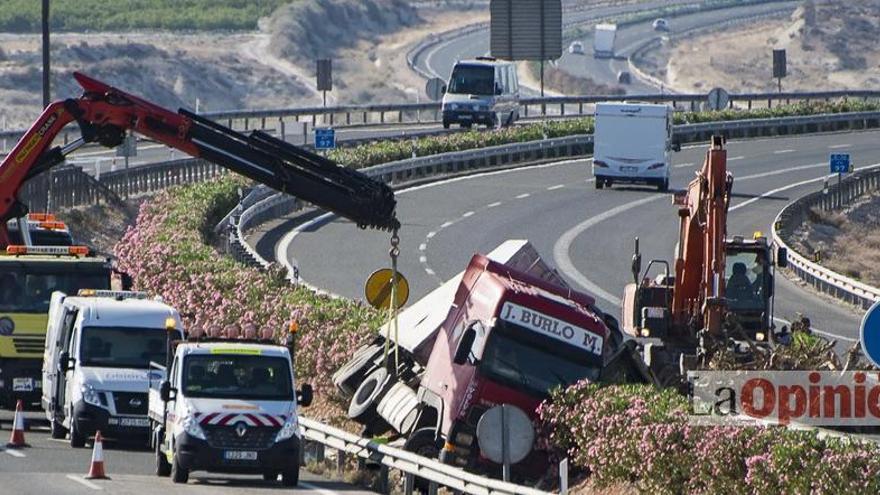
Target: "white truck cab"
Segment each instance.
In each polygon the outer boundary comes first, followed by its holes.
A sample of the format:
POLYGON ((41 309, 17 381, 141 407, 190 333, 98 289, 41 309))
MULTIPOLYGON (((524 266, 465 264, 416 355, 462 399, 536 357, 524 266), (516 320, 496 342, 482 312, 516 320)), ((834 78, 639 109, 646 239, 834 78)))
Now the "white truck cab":
POLYGON ((62 438, 68 432, 71 447, 83 447, 87 439, 100 430, 103 436, 113 438, 142 437, 146 443, 149 438, 149 421, 147 414, 150 361, 165 361, 168 332, 181 336, 181 323, 178 311, 157 299, 149 299, 146 293, 86 289, 71 297, 61 292, 54 292, 51 297, 43 366, 42 406, 50 423, 52 438, 62 438))
MULTIPOLYGON (((153 439, 156 456, 156 475, 171 476, 174 483, 187 483, 190 471, 204 471, 249 474, 262 474, 265 480, 276 480, 280 474, 284 486, 295 486, 298 482, 302 436, 298 419, 298 405, 305 407, 312 403, 311 385, 303 385, 301 391, 296 391, 291 353, 287 347, 252 340, 177 342, 167 379, 154 380, 150 385, 149 412, 154 434, 153 439)), ((153 369, 164 377, 166 368, 153 362, 153 369)))

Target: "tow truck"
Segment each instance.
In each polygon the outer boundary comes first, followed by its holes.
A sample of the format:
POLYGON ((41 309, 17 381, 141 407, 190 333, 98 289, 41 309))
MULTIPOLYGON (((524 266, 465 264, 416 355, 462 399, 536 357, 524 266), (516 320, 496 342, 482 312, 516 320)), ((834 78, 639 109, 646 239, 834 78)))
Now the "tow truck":
POLYGON ((623 331, 643 344, 643 358, 664 385, 680 385, 686 371, 707 364, 717 350, 732 350, 739 359, 748 359, 751 351, 787 341, 787 335, 783 330, 777 331, 773 321, 774 264, 784 268, 787 264, 786 248, 775 249, 759 231, 750 240, 742 236, 727 237, 727 218, 734 178, 727 170, 723 137, 714 136, 702 168, 683 194, 678 194, 673 198, 680 220, 680 237, 673 266, 663 260, 652 260, 643 273, 638 237, 632 261, 633 282, 625 287, 622 313, 623 331))
POLYGON ((195 157, 211 161, 258 182, 324 208, 351 220, 360 227, 396 231, 400 225, 395 213, 396 203, 393 191, 387 185, 260 131, 243 134, 182 109, 173 112, 80 73, 73 76, 83 89, 83 96, 50 103, 0 165, 0 346, 0 401, 8 407, 26 391, 28 400, 39 402, 40 368, 45 337, 46 318, 51 290, 75 293, 84 288, 110 289, 111 268, 108 261, 88 257, 86 248, 75 246, 36 246, 26 240, 21 244, 12 244, 8 221, 15 220, 19 225, 18 232, 26 238, 30 232, 25 204, 17 198, 22 185, 32 178, 63 162, 68 155, 90 143, 112 148, 120 145, 129 132, 134 132, 195 157), (74 122, 79 126, 80 137, 62 146, 52 146, 61 129, 74 122))

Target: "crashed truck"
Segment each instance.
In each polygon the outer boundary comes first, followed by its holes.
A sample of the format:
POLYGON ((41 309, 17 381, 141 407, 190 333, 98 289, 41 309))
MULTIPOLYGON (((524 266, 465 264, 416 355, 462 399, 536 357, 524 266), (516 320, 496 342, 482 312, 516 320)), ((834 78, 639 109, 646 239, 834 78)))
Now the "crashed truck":
MULTIPOLYGON (((571 289, 558 273, 544 262, 527 240, 509 240, 487 255, 474 254, 467 269, 400 313, 398 321, 397 360, 394 350, 385 349, 395 335, 386 324, 370 343, 358 349, 351 360, 334 374, 333 381, 341 395, 350 401, 348 416, 364 426, 364 436, 380 435, 391 431, 405 438, 404 449, 475 471, 494 471, 492 462, 481 452, 476 430, 482 415, 492 407, 503 404, 519 408, 534 421, 537 407, 555 387, 566 386, 585 379, 606 382, 652 382, 652 376, 641 360, 632 340, 624 338, 614 317, 597 309, 594 298, 571 289)), ((528 478, 542 476, 548 465, 546 453, 533 449, 516 467, 517 474, 528 478)))

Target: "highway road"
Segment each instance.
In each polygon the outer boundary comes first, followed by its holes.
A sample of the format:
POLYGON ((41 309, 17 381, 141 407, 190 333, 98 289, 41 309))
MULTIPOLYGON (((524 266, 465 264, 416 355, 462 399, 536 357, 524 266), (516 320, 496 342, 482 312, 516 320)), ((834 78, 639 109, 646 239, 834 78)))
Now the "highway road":
MULTIPOLYGON (((473 252, 487 252, 508 238, 528 238, 549 262, 556 266, 573 286, 594 295, 605 310, 617 315, 623 286, 631 280, 630 265, 634 237, 640 237, 645 267, 651 258, 671 258, 678 234, 677 217, 669 195, 638 187, 616 187, 610 190, 595 190, 588 158, 526 168, 480 174, 416 187, 398 193, 398 213, 402 222, 400 270, 409 278, 413 302, 464 268, 473 252)), ((735 177, 734 194, 729 221, 729 233, 750 236, 757 230, 768 234, 777 213, 789 202, 821 187, 828 170, 828 153, 834 150, 849 151, 858 167, 880 163, 880 150, 876 150, 877 131, 729 142, 728 165, 735 177)), ((294 231, 294 220, 281 223, 256 243, 263 257, 293 260, 299 267, 301 277, 310 284, 346 297, 362 298, 362 283, 373 270, 387 266, 388 233, 358 231, 350 222, 327 215, 294 231)), ((776 317, 790 321, 799 312, 809 316, 816 328, 849 344, 857 337, 860 315, 779 276, 777 280, 776 317)), ((670 186, 681 190, 704 160, 705 146, 693 146, 676 153, 670 186)))
MULTIPOLYGON (((63 440, 52 440, 47 432, 36 429, 26 432, 26 440, 31 447, 19 450, 10 450, 2 448, 9 434, 9 412, 2 411, 5 427, 0 434, 5 435, 0 446, 0 493, 7 495, 84 495, 99 492, 130 495, 219 494, 246 495, 272 493, 316 493, 323 495, 342 493, 353 495, 365 495, 373 493, 347 484, 331 481, 302 470, 300 476, 300 485, 295 489, 281 487, 279 482, 264 482, 260 476, 229 475, 199 472, 192 473, 188 485, 176 485, 168 478, 159 478, 154 474, 155 456, 151 450, 133 444, 120 444, 108 441, 104 443, 105 470, 111 480, 85 480, 84 475, 88 472, 92 451, 90 443, 84 449, 73 449, 63 440)), ((28 417, 37 417, 36 413, 28 413, 28 417)))

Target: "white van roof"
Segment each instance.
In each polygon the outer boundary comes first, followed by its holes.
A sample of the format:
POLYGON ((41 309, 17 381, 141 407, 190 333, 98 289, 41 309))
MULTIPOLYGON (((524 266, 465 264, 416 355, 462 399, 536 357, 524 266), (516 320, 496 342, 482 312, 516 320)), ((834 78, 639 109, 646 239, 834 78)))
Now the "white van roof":
POLYGON ((170 306, 158 300, 132 299, 118 300, 114 298, 102 297, 69 297, 65 300, 65 304, 74 305, 80 308, 81 317, 84 325, 105 327, 109 326, 151 328, 165 328, 166 319, 172 316, 176 321, 176 328, 181 331, 183 330, 181 321, 178 312, 170 306))
POLYGON ((457 61, 455 65, 475 65, 498 66, 502 66, 511 65, 513 62, 505 60, 501 60, 488 57, 482 57, 484 58, 469 59, 461 60, 457 61))
POLYGON ((197 354, 195 355, 215 354, 258 355, 274 357, 289 357, 289 351, 285 346, 266 344, 260 344, 249 342, 238 342, 233 340, 228 342, 191 342, 181 343, 178 348, 178 352, 182 352, 188 355, 197 354))
POLYGON ((631 103, 601 102, 596 104, 595 115, 635 115, 655 117, 666 117, 671 111, 671 107, 663 104, 631 103))

